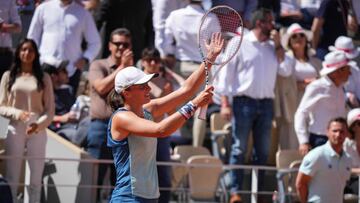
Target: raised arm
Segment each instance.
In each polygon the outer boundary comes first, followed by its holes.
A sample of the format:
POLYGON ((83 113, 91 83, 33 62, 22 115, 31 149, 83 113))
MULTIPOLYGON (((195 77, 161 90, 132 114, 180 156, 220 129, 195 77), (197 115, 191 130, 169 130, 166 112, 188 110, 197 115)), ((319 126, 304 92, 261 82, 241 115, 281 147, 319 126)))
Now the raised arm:
MULTIPOLYGON (((202 62, 199 69, 198 69, 189 76, 185 81, 182 87, 168 95, 161 98, 156 99, 152 100, 147 104, 144 105, 144 108, 150 111, 154 117, 155 117, 174 110, 178 106, 187 101, 196 93, 198 89, 204 81, 205 77, 205 62, 202 62)), ((212 36, 211 41, 207 48, 208 49, 207 60, 211 62, 215 62, 216 58, 220 53, 224 44, 224 41, 220 33, 214 33, 212 36)), ((211 64, 207 63, 208 70, 211 68, 211 64)))
POLYGON ((196 108, 192 107, 200 107, 207 104, 211 101, 213 87, 208 87, 208 88, 191 101, 192 102, 185 105, 177 112, 164 119, 158 123, 144 119, 139 117, 131 111, 121 112, 115 114, 112 120, 111 132, 113 140, 122 140, 130 134, 141 136, 150 137, 166 137, 170 135, 183 125, 186 121, 189 118, 193 115, 196 108))

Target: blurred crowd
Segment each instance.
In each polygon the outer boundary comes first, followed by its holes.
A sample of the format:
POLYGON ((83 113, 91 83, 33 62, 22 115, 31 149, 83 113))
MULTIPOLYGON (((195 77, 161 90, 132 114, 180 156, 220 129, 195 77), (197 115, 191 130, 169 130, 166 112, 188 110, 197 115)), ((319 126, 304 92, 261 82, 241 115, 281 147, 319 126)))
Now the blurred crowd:
MULTIPOLYGON (((256 165, 266 165, 273 145, 277 150, 298 149, 304 157, 315 148, 328 142, 328 122, 337 117, 347 118, 348 111, 353 112, 347 122, 350 130, 345 141, 344 149, 352 156, 354 168, 359 166, 360 140, 357 132, 360 125, 360 92, 359 47, 360 1, 352 0, 135 0, 0 0, 0 116, 10 119, 7 137, 5 141, 5 153, 10 156, 25 154, 40 157, 45 157, 46 131, 47 127, 73 143, 83 148, 93 157, 99 159, 112 159, 111 149, 106 146, 106 134, 112 110, 107 98, 114 87, 115 75, 122 69, 133 65, 148 74, 156 73, 160 75, 149 83, 152 98, 164 96, 179 88, 187 77, 198 68, 203 60, 198 47, 198 31, 202 16, 213 6, 227 5, 236 10, 242 17, 244 27, 243 40, 239 51, 231 61, 223 67, 213 83, 215 88, 213 102, 209 107, 206 120, 198 119, 196 115, 181 129, 168 138, 158 138, 157 161, 171 161, 171 148, 178 144, 187 144, 195 146, 203 146, 209 138, 209 116, 217 111, 232 124, 231 153, 225 163, 234 164, 245 164, 248 141, 251 135, 254 149, 251 162, 256 165), (271 135, 274 131, 278 139, 274 146, 271 135)), ((40 202, 40 181, 45 162, 38 160, 29 160, 27 164, 32 175, 25 193, 24 202, 40 202)), ((231 203, 240 202, 244 172, 235 169, 231 174, 231 203)), ((19 183, 21 160, 7 160, 5 177, 11 183, 19 183)), ((171 172, 168 166, 158 166, 160 187, 171 187, 171 172)), ((106 171, 110 170, 110 183, 115 184, 115 173, 113 164, 101 164, 98 174, 98 185, 103 184, 106 171)), ((170 191, 161 191, 159 202, 170 202, 170 191)), ((17 201, 17 186, 12 186, 13 200, 17 201)), ((153 120, 159 121, 168 115, 161 115, 153 120)), ((260 188, 264 185, 260 174, 260 188)))

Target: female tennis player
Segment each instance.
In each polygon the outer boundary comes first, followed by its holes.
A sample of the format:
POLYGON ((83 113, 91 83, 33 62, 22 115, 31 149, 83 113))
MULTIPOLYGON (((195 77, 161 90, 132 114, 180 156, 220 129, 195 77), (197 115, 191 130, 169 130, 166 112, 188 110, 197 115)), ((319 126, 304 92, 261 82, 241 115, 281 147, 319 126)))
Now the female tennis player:
POLYGON ((116 184, 110 202, 158 202, 159 192, 156 163, 156 153, 157 137, 165 137, 170 135, 184 124, 194 113, 197 108, 209 103, 212 96, 213 86, 207 88, 196 97, 184 105, 176 112, 158 123, 152 121, 152 117, 156 117, 175 110, 180 105, 187 101, 193 96, 204 81, 205 77, 205 64, 209 68, 221 51, 224 43, 220 33, 214 33, 207 47, 208 48, 207 57, 197 70, 190 75, 181 88, 161 98, 150 100, 150 88, 147 83, 157 74, 146 74, 140 70, 134 67, 128 67, 118 72, 115 78, 115 85, 114 89, 109 96, 109 102, 114 111, 112 118, 110 119, 107 138, 107 145, 112 148, 116 173, 116 184))

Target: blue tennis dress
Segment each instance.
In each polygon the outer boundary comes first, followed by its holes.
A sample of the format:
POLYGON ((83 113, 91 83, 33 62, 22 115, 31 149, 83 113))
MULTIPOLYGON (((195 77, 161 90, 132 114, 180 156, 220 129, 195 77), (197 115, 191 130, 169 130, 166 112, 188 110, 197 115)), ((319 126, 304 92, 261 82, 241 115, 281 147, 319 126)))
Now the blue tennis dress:
MULTIPOLYGON (((107 146, 112 148, 113 157, 116 170, 116 183, 115 188, 112 193, 111 202, 124 202, 130 198, 128 197, 138 197, 148 199, 157 199, 159 196, 158 177, 156 164, 156 160, 157 138, 146 137, 129 134, 129 136, 121 141, 113 140, 111 134, 111 125, 112 119, 110 119, 108 127, 107 138, 107 146)), ((152 120, 151 112, 144 110, 145 119, 152 120)), ((128 111, 124 108, 120 108, 112 114, 114 115, 122 111, 128 111)))

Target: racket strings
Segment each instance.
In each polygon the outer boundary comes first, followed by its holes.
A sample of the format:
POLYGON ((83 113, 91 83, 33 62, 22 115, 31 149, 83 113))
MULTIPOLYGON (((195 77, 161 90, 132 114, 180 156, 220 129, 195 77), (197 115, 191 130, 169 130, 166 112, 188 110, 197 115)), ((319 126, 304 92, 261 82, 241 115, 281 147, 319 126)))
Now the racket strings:
POLYGON ((221 32, 223 37, 225 41, 225 45, 220 55, 214 65, 219 65, 227 63, 235 54, 239 48, 242 38, 242 34, 243 24, 241 18, 238 13, 234 10, 228 7, 223 6, 219 6, 212 9, 204 16, 199 30, 199 46, 201 54, 204 59, 207 54, 206 43, 210 42, 212 34, 215 32, 221 32))

